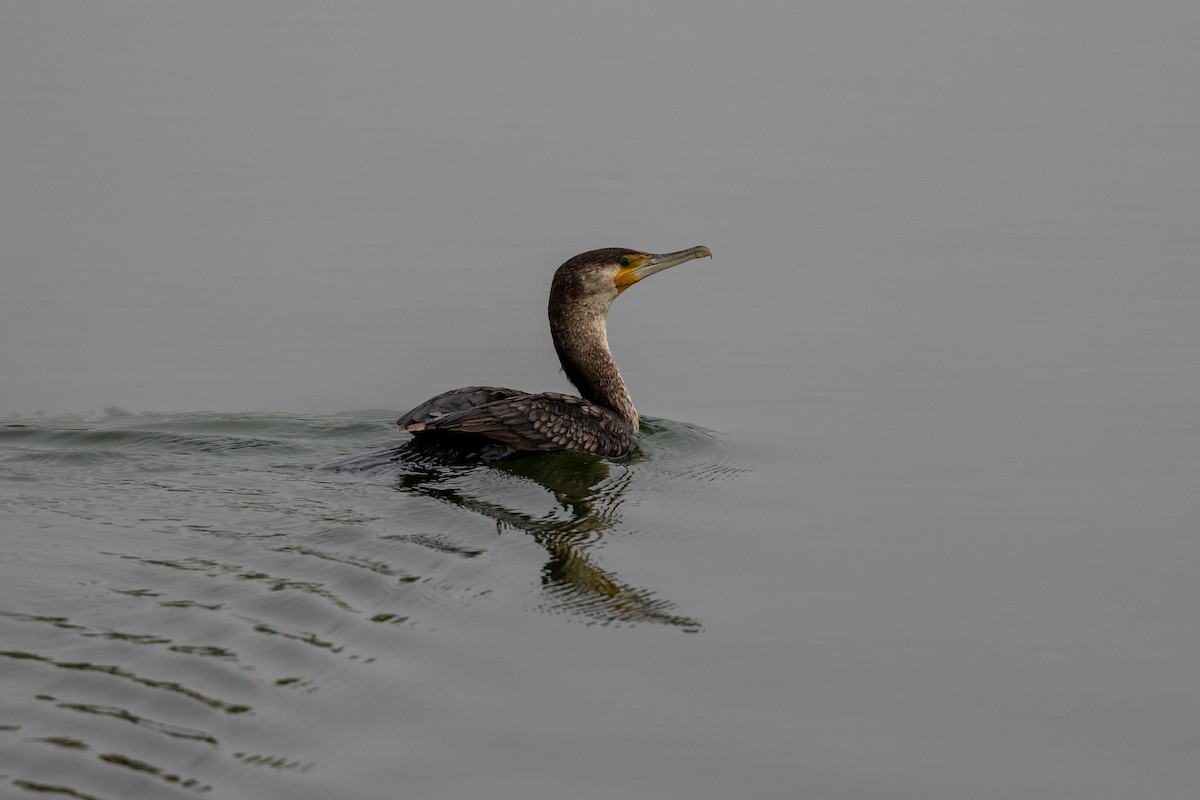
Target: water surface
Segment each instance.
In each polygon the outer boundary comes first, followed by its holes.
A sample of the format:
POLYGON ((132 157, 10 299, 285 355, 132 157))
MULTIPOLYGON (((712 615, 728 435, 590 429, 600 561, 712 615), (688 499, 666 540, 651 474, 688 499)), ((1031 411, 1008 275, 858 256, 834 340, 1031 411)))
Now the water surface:
POLYGON ((1058 0, 999 5, 624 3, 577 7, 522 0, 504 5, 15 3, 0 12, 0 640, 0 794, 22 797, 354 797, 1059 798, 1191 798, 1200 784, 1199 628, 1200 314, 1199 5, 1181 0, 1131 4, 1058 0), (571 456, 390 474, 334 474, 316 466, 397 443, 390 421, 432 394, 471 383, 566 391, 546 330, 545 299, 553 268, 579 251, 615 244, 662 252, 703 244, 715 254, 640 283, 612 308, 609 340, 647 425, 638 457, 619 463, 571 456))

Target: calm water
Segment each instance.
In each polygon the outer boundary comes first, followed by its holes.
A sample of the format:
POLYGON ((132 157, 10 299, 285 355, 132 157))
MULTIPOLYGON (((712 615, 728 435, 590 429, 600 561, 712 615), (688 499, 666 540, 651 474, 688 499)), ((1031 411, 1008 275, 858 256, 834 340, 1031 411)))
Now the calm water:
POLYGON ((419 795, 454 785, 471 795, 500 785, 503 797, 548 790, 565 793, 589 771, 571 755, 593 738, 636 754, 648 744, 621 732, 648 700, 669 709, 698 690, 672 688, 671 670, 652 669, 654 661, 695 658, 704 607, 670 551, 685 548, 719 504, 711 487, 734 485, 742 471, 712 434, 684 425, 651 421, 639 453, 622 465, 582 456, 539 457, 491 467, 459 467, 364 478, 311 467, 333 455, 395 443, 381 419, 366 415, 314 418, 190 413, 3 428, 6 604, 2 612, 6 790, 77 792, 99 797, 160 796, 210 791, 219 796, 330 796, 351 787, 365 796, 383 796, 400 783, 419 795), (532 754, 556 757, 562 764, 521 777, 532 754), (618 653, 620 664, 600 668, 601 661, 618 653))
POLYGON ((1193 2, 957 4, 632 4, 571 8, 523 0, 505 5, 38 3, 0 9, 0 788, 0 797, 521 798, 1193 798, 1200 787, 1200 405, 1200 100, 1200 7, 1193 2), (569 456, 391 474, 335 474, 320 465, 397 443, 390 421, 434 392, 475 383, 563 391, 543 310, 552 269, 578 251, 615 244, 668 252, 701 243, 716 255, 651 278, 621 297, 610 316, 610 342, 647 423, 638 456, 624 463, 569 456))

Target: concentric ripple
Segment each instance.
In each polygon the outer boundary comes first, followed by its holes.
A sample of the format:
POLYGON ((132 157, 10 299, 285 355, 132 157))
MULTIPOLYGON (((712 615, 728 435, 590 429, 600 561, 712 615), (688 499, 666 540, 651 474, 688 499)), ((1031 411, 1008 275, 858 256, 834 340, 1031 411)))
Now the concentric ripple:
POLYGON ((606 565, 605 548, 643 546, 647 537, 628 528, 629 511, 645 502, 694 502, 702 484, 738 473, 720 439, 698 428, 657 420, 648 423, 640 452, 622 463, 569 454, 378 475, 333 473, 311 465, 390 445, 396 438, 383 413, 301 418, 267 415, 121 415, 99 420, 22 420, 0 427, 0 514, 4 518, 6 556, 0 600, 0 657, 6 688, 0 695, 0 740, 9 752, 0 779, 12 792, 78 797, 333 796, 340 788, 326 783, 327 738, 288 724, 301 704, 305 718, 335 717, 351 694, 390 683, 389 694, 438 680, 441 664, 428 645, 446 637, 466 643, 478 615, 525 614, 617 627, 650 625, 696 632, 703 624, 646 583, 630 581, 606 565))

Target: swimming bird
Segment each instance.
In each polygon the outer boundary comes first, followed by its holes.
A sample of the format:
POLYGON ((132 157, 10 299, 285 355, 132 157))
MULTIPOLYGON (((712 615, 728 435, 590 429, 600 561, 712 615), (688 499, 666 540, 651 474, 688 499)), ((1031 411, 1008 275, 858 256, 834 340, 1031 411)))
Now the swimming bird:
POLYGON ((565 376, 579 390, 580 396, 552 392, 532 393, 501 387, 472 386, 441 393, 403 415, 397 422, 398 430, 412 433, 414 446, 428 445, 492 459, 523 451, 581 451, 605 457, 620 457, 631 451, 639 425, 638 414, 608 346, 606 316, 613 301, 630 286, 655 273, 686 262, 713 255, 707 247, 701 246, 666 254, 650 254, 626 248, 603 248, 574 256, 559 267, 552 280, 548 308, 551 336, 565 376))

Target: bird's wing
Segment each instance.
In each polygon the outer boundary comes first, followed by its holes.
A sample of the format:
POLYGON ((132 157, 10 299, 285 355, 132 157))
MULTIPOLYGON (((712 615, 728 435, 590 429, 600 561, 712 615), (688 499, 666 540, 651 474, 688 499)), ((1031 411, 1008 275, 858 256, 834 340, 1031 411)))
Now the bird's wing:
POLYGON ((632 447, 633 433, 631 427, 612 412, 578 397, 555 393, 539 393, 504 397, 488 403, 442 416, 427 422, 410 425, 405 428, 412 432, 440 432, 483 436, 517 450, 577 450, 610 457, 623 455, 632 447))
POLYGON ((431 398, 402 416, 397 421, 397 426, 404 429, 413 424, 427 424, 447 415, 467 410, 493 402, 528 395, 524 392, 501 387, 488 387, 474 386, 448 391, 431 398))

